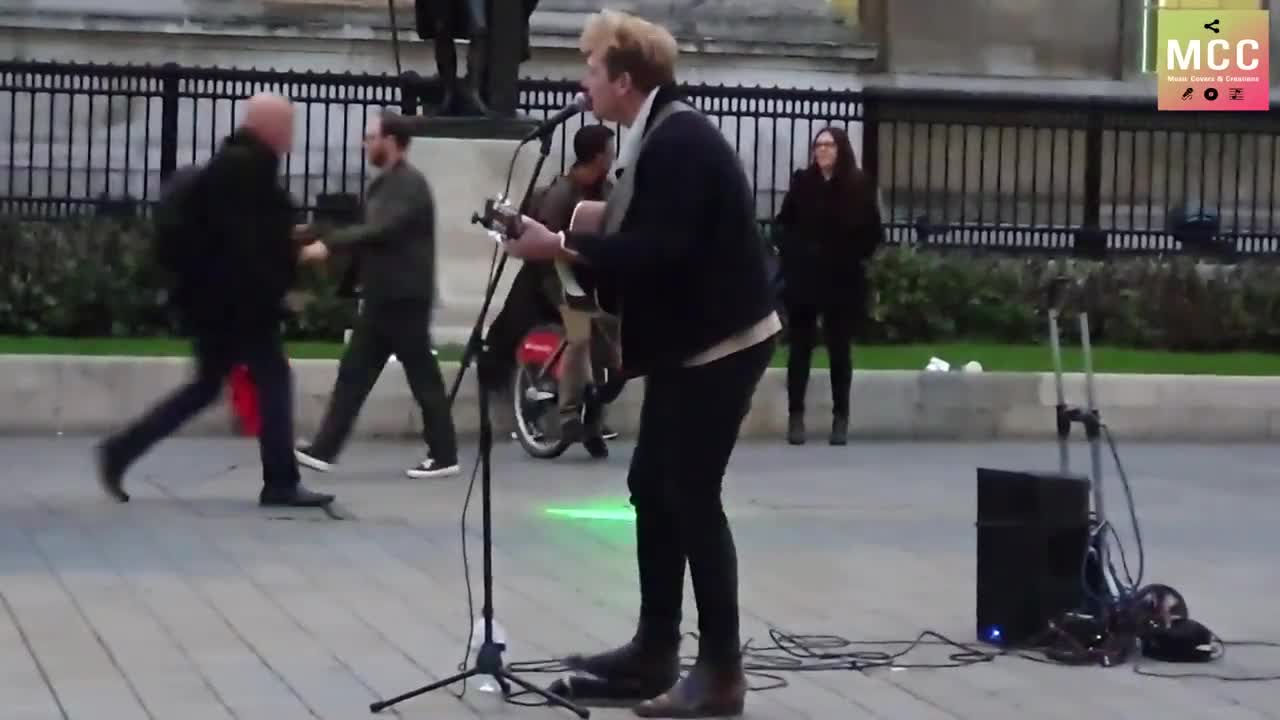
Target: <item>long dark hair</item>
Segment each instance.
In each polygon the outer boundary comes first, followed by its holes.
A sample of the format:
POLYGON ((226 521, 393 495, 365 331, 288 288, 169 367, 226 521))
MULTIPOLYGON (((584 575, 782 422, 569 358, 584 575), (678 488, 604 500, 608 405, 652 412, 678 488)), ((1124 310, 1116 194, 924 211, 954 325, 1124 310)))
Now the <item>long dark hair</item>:
POLYGON ((816 175, 820 175, 820 170, 814 157, 817 143, 824 134, 829 136, 835 145, 836 157, 832 178, 844 184, 856 174, 857 166, 856 157, 847 133, 844 129, 830 125, 821 129, 814 137, 810 147, 810 165, 809 170, 816 175))

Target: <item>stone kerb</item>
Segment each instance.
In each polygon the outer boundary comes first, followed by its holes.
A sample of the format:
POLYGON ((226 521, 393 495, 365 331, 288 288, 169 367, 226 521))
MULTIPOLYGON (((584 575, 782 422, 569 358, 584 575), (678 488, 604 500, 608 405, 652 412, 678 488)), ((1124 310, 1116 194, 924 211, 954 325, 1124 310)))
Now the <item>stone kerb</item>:
MULTIPOLYGON (((851 431, 855 438, 975 440, 1053 438, 1055 391, 1051 373, 935 373, 916 371, 858 371, 854 375, 851 431)), ((60 356, 0 356, 0 432, 98 434, 119 425, 171 391, 191 373, 188 359, 60 356)), ((1119 438, 1154 440, 1265 440, 1280 436, 1280 381, 1269 378, 1159 375, 1102 375, 1096 377, 1098 401, 1103 417, 1119 438)), ((355 430, 359 437, 412 437, 420 433, 421 421, 399 365, 391 362, 372 392, 355 430)), ((330 360, 297 360, 293 362, 298 433, 305 436, 316 428, 332 388, 337 362, 330 360)), ((784 370, 775 367, 765 375, 744 426, 744 436, 779 438, 785 430, 787 411, 784 370)), ((830 415, 829 376, 825 371, 814 370, 808 397, 808 419, 816 435, 824 431, 830 415)), ((633 381, 610 410, 610 423, 623 433, 634 436, 644 384, 633 381)), ((453 413, 461 435, 474 436, 478 422, 474 369, 465 378, 453 413)), ((225 434, 234 430, 228 403, 220 402, 182 430, 188 434, 225 434)), ((492 404, 495 429, 502 440, 510 430, 511 401, 496 395, 492 404)), ((1070 374, 1064 379, 1068 403, 1085 403, 1083 375, 1070 374)), ((450 386, 457 371, 457 363, 446 363, 445 376, 450 386)))

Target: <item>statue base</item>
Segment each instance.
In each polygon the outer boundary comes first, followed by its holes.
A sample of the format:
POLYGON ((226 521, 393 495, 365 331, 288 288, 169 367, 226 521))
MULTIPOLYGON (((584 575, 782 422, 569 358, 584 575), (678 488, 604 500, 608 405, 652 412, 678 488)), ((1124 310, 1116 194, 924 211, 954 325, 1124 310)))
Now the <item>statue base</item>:
POLYGON ((457 116, 411 116, 406 118, 414 138, 521 140, 534 130, 539 122, 519 116, 511 117, 457 116))
MULTIPOLYGON (((471 221, 473 214, 481 211, 486 200, 505 192, 509 167, 511 171, 509 194, 511 203, 520 204, 539 154, 536 142, 521 148, 513 169, 510 162, 522 139, 534 126, 528 122, 479 118, 428 118, 419 122, 409 149, 409 161, 426 176, 431 186, 436 212, 436 251, 437 303, 433 320, 433 338, 439 343, 465 343, 482 305, 496 246, 485 230, 471 221)), ((491 322, 502 306, 521 261, 509 257, 486 321, 491 322)), ((558 164, 550 161, 545 164, 537 187, 548 185, 559 171, 558 164)))

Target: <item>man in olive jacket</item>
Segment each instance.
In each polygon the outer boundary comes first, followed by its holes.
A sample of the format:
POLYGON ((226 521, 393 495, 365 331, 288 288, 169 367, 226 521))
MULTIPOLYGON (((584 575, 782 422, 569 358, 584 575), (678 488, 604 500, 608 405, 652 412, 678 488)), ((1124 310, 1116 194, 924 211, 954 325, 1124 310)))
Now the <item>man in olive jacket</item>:
POLYGON ((402 117, 388 111, 370 122, 364 142, 370 163, 382 171, 367 189, 366 223, 338 229, 311 246, 313 259, 322 260, 331 252, 350 252, 358 263, 362 302, 349 344, 341 360, 333 393, 318 433, 310 445, 294 450, 298 462, 315 470, 329 471, 344 446, 361 408, 392 353, 399 360, 422 413, 428 457, 406 472, 412 478, 431 478, 453 475, 458 472, 456 437, 441 370, 431 349, 430 326, 435 289, 435 211, 428 181, 405 157, 410 138, 402 117))

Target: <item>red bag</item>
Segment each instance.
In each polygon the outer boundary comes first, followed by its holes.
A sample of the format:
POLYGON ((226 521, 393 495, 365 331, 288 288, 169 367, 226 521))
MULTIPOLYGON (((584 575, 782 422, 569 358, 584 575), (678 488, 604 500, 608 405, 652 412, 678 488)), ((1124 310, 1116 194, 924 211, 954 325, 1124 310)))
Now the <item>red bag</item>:
POLYGON ((260 431, 261 425, 257 391, 246 365, 241 364, 234 367, 231 372, 228 380, 231 393, 230 399, 233 412, 237 421, 239 432, 243 435, 256 437, 260 431))

